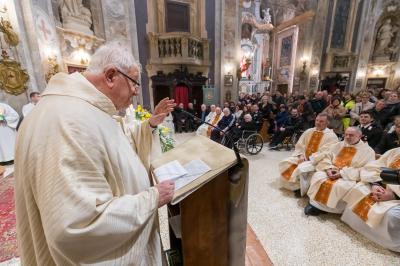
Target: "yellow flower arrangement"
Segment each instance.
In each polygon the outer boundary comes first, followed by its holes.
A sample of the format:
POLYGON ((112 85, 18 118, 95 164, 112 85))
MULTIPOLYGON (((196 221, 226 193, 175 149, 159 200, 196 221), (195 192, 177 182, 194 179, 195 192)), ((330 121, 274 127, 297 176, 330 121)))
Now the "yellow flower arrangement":
MULTIPOLYGON (((159 124, 158 129, 162 152, 165 152, 173 148, 174 148, 174 141, 168 133, 170 132, 168 128, 164 126, 160 125, 159 124)), ((136 109, 134 109, 135 116, 136 120, 141 121, 146 121, 150 119, 152 115, 140 105, 138 105, 136 109)))

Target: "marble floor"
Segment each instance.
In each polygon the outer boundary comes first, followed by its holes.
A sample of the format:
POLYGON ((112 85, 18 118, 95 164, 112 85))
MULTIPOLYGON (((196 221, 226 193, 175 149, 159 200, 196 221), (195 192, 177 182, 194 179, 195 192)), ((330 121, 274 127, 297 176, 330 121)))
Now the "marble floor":
MULTIPOLYGON (((286 151, 270 151, 265 147, 260 154, 248 157, 250 162, 250 175, 248 221, 267 252, 274 265, 305 265, 309 266, 332 265, 400 265, 400 254, 395 253, 384 249, 358 234, 345 224, 340 221, 339 216, 329 214, 318 217, 306 217, 302 211, 307 202, 307 199, 297 199, 291 193, 281 189, 278 180, 278 162, 291 153, 286 151)), ((164 248, 168 248, 167 237, 167 225, 165 221, 166 212, 165 208, 160 210, 161 228, 164 248)), ((190 137, 191 133, 176 135, 177 142, 181 142, 190 137)))

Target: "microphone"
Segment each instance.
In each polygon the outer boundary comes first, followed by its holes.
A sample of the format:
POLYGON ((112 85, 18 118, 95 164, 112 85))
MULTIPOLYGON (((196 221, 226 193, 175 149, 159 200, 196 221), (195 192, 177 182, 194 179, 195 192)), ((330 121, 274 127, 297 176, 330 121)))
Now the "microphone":
MULTIPOLYGON (((205 124, 210 126, 220 132, 232 143, 233 149, 234 152, 237 160, 237 166, 241 168, 243 167, 243 163, 240 156, 239 151, 237 147, 234 143, 231 138, 226 132, 215 126, 211 124, 206 121, 204 121, 200 123, 203 124, 205 124)), ((182 112, 186 114, 195 120, 200 121, 201 121, 201 119, 190 113, 178 107, 176 107, 173 109, 179 112, 182 112)))
POLYGON ((380 176, 382 180, 382 183, 386 184, 390 184, 399 185, 400 183, 400 170, 398 169, 394 169, 385 167, 381 167, 381 171, 380 176))

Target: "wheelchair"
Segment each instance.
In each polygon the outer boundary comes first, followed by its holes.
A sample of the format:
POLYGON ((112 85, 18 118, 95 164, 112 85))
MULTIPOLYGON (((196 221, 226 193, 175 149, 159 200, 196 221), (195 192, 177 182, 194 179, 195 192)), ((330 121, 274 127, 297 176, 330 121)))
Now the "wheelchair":
POLYGON ((296 131, 290 136, 285 137, 283 141, 282 142, 282 147, 286 146, 286 150, 289 151, 295 148, 295 146, 300 137, 304 132, 304 130, 299 130, 297 131, 296 131))
MULTIPOLYGON (((258 154, 262 149, 263 147, 264 141, 261 135, 256 131, 250 131, 244 130, 241 135, 239 139, 235 142, 233 143, 239 150, 241 152, 245 151, 249 154, 254 155, 258 154)), ((220 144, 230 147, 229 142, 225 136, 224 136, 220 144)))

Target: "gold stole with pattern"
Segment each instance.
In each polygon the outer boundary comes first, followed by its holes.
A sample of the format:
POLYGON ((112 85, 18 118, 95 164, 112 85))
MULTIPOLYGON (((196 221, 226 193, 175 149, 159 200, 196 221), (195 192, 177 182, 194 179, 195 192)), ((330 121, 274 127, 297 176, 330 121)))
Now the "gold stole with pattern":
MULTIPOLYGON (((368 221, 368 214, 370 210, 372 207, 376 202, 372 197, 372 193, 370 193, 359 201, 353 208, 352 211, 364 221, 368 221)), ((400 169, 400 156, 398 156, 389 166, 389 168, 398 169, 400 169)))
POLYGON ((324 133, 320 131, 314 131, 308 144, 305 152, 305 156, 308 160, 309 158, 309 156, 318 151, 319 146, 323 137, 324 133))
MULTIPOLYGON (((215 125, 219 119, 220 115, 221 114, 216 114, 216 115, 211 123, 213 125, 215 125)), ((213 127, 209 126, 207 132, 207 136, 210 137, 211 135, 212 128, 213 127)))
MULTIPOLYGON (((324 133, 320 131, 314 131, 306 148, 305 152, 305 156, 308 160, 309 158, 309 156, 314 153, 317 152, 322 139, 324 133)), ((289 180, 292 174, 297 167, 297 164, 291 164, 281 175, 287 180, 289 180)))
MULTIPOLYGON (((358 150, 354 147, 343 147, 335 158, 333 162, 333 166, 334 165, 339 169, 341 169, 346 166, 350 166, 351 162, 357 151, 358 150)), ((319 189, 315 197, 315 201, 319 202, 325 205, 326 205, 330 195, 333 186, 337 180, 337 179, 333 180, 328 178, 328 179, 323 182, 319 188, 319 189)))

